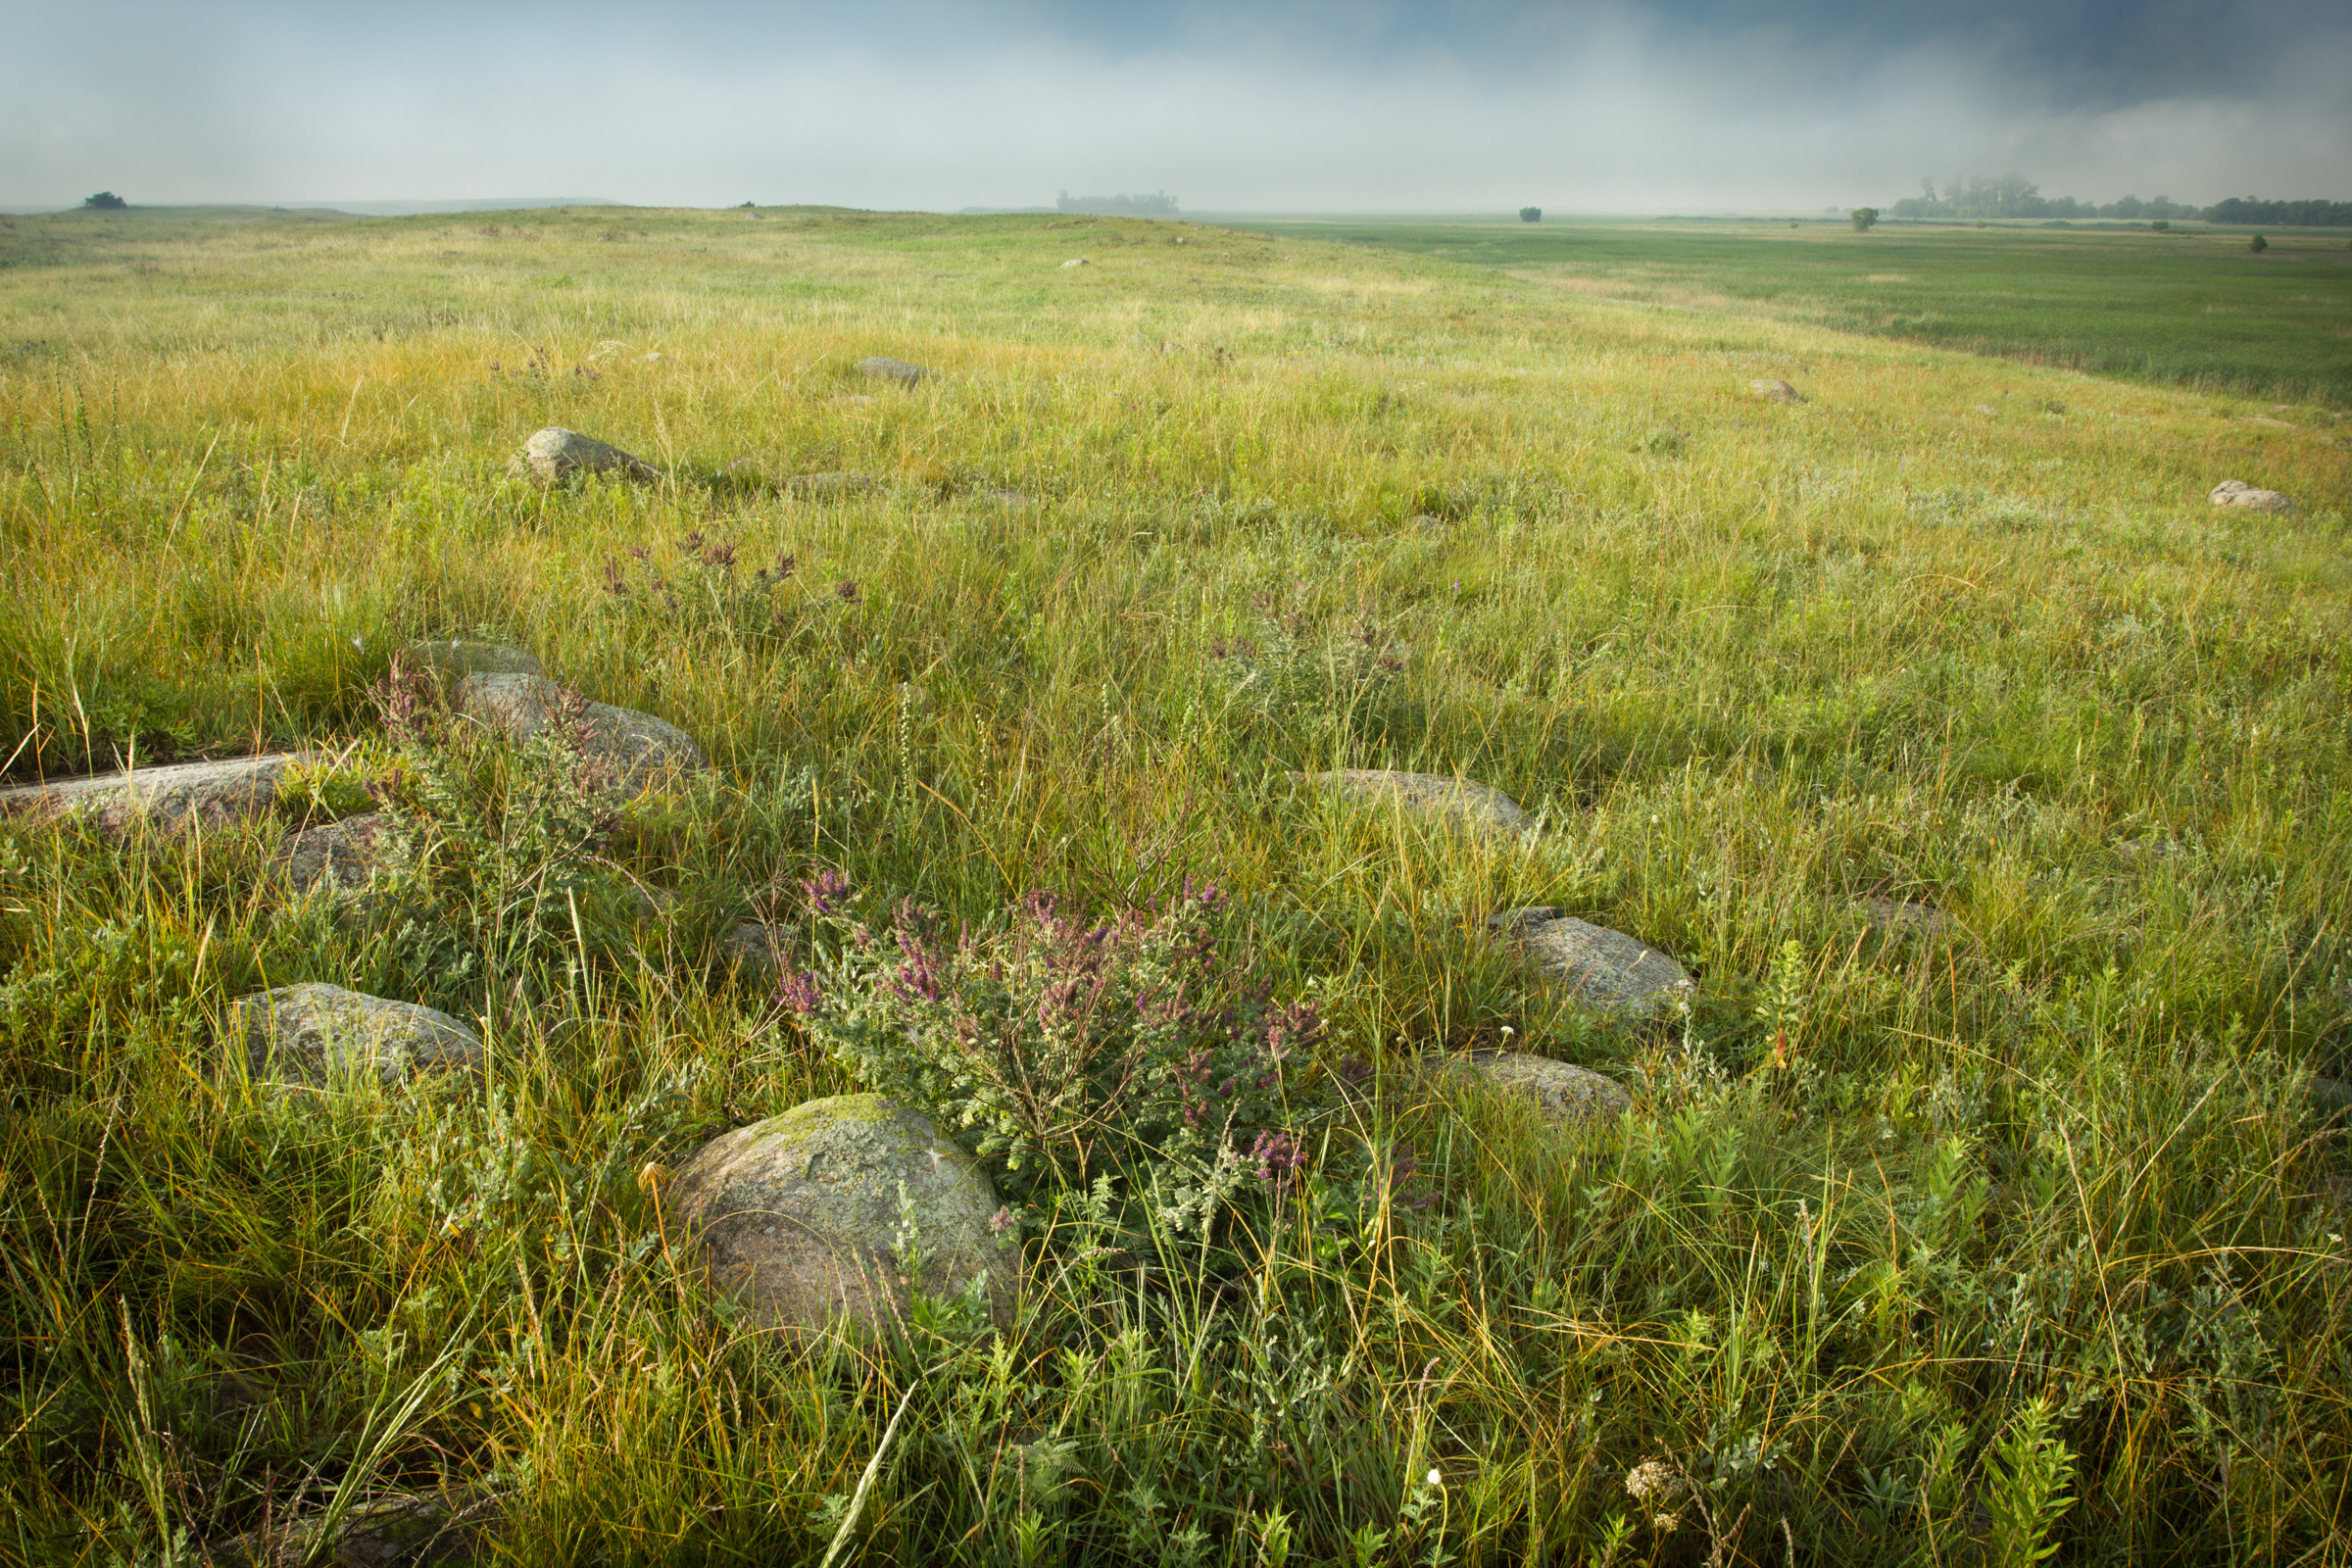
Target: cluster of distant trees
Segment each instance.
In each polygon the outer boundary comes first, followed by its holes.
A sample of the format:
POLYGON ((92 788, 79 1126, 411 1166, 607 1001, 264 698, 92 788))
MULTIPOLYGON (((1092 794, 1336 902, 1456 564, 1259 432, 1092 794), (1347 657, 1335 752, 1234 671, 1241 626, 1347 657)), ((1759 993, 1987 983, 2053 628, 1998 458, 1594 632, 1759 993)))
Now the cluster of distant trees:
POLYGON ((1063 213, 1152 218, 1171 218, 1178 214, 1177 199, 1162 192, 1148 194, 1072 197, 1066 189, 1059 193, 1055 207, 1063 213))
POLYGON ((82 205, 85 210, 122 210, 128 207, 127 201, 109 190, 102 190, 85 198, 82 205))
POLYGON ((2204 210, 2203 217, 2214 222, 2282 226, 2352 226, 2352 203, 2320 199, 2268 201, 2251 197, 2232 197, 2204 210))
POLYGON ((2132 194, 2106 204, 2040 195, 2038 184, 2015 173, 1951 181, 1939 192, 1932 179, 1923 181, 1923 195, 1895 201, 1888 216, 1913 219, 2111 219, 2167 220, 2192 218, 2222 223, 2284 226, 2352 226, 2352 203, 2322 200, 2267 201, 2256 198, 2231 198, 2204 209, 2159 196, 2144 200, 2132 194))

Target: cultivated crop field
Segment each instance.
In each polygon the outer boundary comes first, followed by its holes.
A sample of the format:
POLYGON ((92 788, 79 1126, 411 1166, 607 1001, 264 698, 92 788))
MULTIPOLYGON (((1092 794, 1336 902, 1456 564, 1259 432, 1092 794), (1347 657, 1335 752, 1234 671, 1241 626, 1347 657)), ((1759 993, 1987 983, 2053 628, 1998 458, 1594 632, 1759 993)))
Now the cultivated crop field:
POLYGON ((2267 251, 2250 252, 2251 230, 2185 225, 2176 231, 1886 222, 1858 235, 1842 220, 1601 222, 1295 220, 1250 223, 1251 228, 1287 236, 1387 248, 1507 270, 1535 282, 1677 310, 1756 315, 2205 390, 2320 402, 2339 413, 2352 406, 2352 247, 2341 229, 2278 229, 2266 234, 2267 251))
MULTIPOLYGON (((200 826, 25 810, 0 818, 0 1558, 46 1563, 293 1561, 401 1508, 443 1520, 399 1561, 1185 1563, 2325 1563, 2352 1561, 2352 1173, 2343 1137, 2352 1054, 2352 617, 2340 351, 2279 362, 2313 400, 2098 377, 1735 309, 1677 309, 1395 250, 1172 222, 588 209, 394 220, 137 212, 0 220, 0 751, 12 783, 145 761, 302 750, 268 810, 200 826), (904 1289, 884 1326, 769 1327, 711 1280, 665 1198, 704 1143, 817 1098, 878 1087, 917 1102, 981 1156, 1019 1250, 1017 1303, 904 1289), (480 1037, 480 1067, 292 1093, 248 1071, 233 1002, 303 981, 441 1008, 480 1037), (518 745, 453 713, 413 645, 457 637, 524 649, 568 689, 676 724, 711 764, 617 800, 562 727, 518 745), (1697 983, 1646 1015, 1583 1007, 1487 921, 1540 905, 1651 943, 1697 983), (1134 1036, 1127 1067, 962 1126, 976 1090, 943 1053, 1134 1036), (1413 770, 1499 789, 1538 820, 1504 830, 1306 778, 1339 768, 1413 770), (289 885, 286 835, 375 812, 394 825, 364 890, 289 885), (1626 1092, 1624 1112, 1554 1118, 1478 1065, 1495 1051, 1586 1066, 1626 1092), (509 459, 546 425, 625 447, 656 474, 518 475, 509 459), (2229 477, 2291 496, 2291 515, 2209 505, 2229 477), (869 355, 927 368, 911 386, 858 372, 869 355), (1073 1010, 1070 974, 1126 1009, 1073 1010)), ((1840 234, 1925 278, 1936 238, 1840 234)))

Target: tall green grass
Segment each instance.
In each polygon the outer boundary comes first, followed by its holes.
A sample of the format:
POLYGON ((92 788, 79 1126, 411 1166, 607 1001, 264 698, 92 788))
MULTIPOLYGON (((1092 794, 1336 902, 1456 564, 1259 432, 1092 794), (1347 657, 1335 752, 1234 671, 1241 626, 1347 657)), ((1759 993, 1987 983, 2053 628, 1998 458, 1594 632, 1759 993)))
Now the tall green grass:
POLYGON ((0 293, 23 335, 0 363, 0 733, 13 775, 307 743, 349 758, 308 800, 331 812, 387 758, 365 691, 415 636, 511 638, 599 699, 661 712, 710 750, 719 779, 624 824, 612 872, 680 895, 666 923, 616 900, 486 970, 419 967, 392 933, 272 890, 278 821, 188 839, 0 826, 5 1549, 29 1561, 186 1560, 263 1522, 447 1483, 503 1495, 502 1556, 529 1562, 813 1560, 839 1535, 867 1560, 1312 1562, 1852 1561, 2341 1561, 2348 1459, 2342 1123, 2311 1079, 2346 1074, 2347 677, 2342 451, 2220 400, 1731 316, 1671 315, 1384 256, 1183 224, 603 212, 295 226, 15 220, 0 293), (1109 909, 1211 877, 1235 897, 1231 950, 1285 996, 1312 994, 1368 1078, 1317 1122, 1326 1168, 1370 1174, 1257 1209, 1208 1263, 1076 1198, 1042 1213, 1019 1324, 1000 1339, 940 1306, 889 1341, 761 1336, 695 1280, 639 1181, 707 1135, 849 1085, 720 956, 717 935, 819 865, 974 920, 1034 887, 1109 909), (313 1105, 257 1098, 218 1071, 217 1030, 235 996, 303 978, 386 989, 485 1021, 491 1089, 313 1105), (1549 903, 1660 944, 1703 983, 1690 1014, 1650 1030, 1604 1027, 1564 1007, 1482 938, 1488 911, 1549 903), (1333 801, 1289 774, 1334 764, 1462 771, 1544 812, 1540 837, 1489 840, 1333 801), (1638 1091, 1622 1124, 1565 1135, 1432 1059, 1505 1043, 1599 1066, 1638 1091), (664 483, 538 487, 507 475, 506 456, 542 423, 575 426, 662 463, 664 483), (2295 495, 2294 518, 2216 512, 2203 493, 2232 475, 2295 495), (1933 903, 1953 922, 1936 938, 1875 932, 1861 898, 1933 903), (876 475, 874 492, 811 499, 760 480, 836 469, 876 475), (869 352, 935 368, 910 393, 857 376, 869 352), (1802 408, 1752 399, 1759 375, 1796 380, 1802 408), (682 546, 689 531, 738 548, 732 571, 682 546), (793 576, 755 595, 743 575, 790 554, 793 576), (849 1498, 909 1396, 858 1517, 849 1498))

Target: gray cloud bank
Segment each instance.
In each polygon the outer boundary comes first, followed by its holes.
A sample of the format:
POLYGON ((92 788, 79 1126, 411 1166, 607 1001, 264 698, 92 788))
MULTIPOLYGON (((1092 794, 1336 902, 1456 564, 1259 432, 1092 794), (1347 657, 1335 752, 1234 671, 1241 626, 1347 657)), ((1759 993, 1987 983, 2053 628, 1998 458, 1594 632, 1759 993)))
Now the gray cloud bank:
POLYGON ((104 186, 143 203, 462 197, 519 191, 585 192, 645 204, 723 205, 745 200, 941 209, 1048 202, 1055 191, 1169 190, 1190 210, 1455 212, 1540 205, 1566 213, 1798 208, 1884 201, 1916 191, 1920 176, 2022 170, 2054 195, 2352 195, 2352 14, 2291 0, 2256 6, 1954 0, 1932 14, 1822 0, 1658 0, 1646 5, 1428 4, 1185 6, 1154 12, 1070 4, 808 6, 709 1, 662 6, 171 4, 87 0, 73 6, 0 3, 18 64, 0 107, 0 203, 63 203, 104 186))

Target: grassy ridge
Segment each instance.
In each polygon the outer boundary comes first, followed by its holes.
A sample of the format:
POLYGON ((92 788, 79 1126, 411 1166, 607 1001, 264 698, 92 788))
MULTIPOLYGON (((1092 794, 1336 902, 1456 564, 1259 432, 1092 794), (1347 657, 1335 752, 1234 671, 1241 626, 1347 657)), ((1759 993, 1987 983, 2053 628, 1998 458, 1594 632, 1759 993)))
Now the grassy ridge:
POLYGON ((1857 235, 1844 224, 1520 222, 1370 221, 1250 222, 1254 230, 1384 248, 1503 270, 1536 281, 1594 294, 1715 313, 1733 310, 2153 382, 2313 403, 2339 411, 2352 404, 2352 250, 2331 231, 2287 233, 2254 256, 2243 232, 2157 233, 1890 224, 1857 235))
POLYGON ((612 857, 682 902, 666 927, 594 909, 577 945, 505 976, 418 968, 399 933, 339 923, 267 890, 276 825, 191 845, 0 828, 7 1368, 0 1423, 17 1551, 36 1561, 172 1554, 351 1488, 494 1477, 522 1561, 805 1558, 821 1550, 903 1389, 923 1391, 858 1538, 876 1560, 1474 1561, 1781 1559, 1969 1561, 2064 1540, 2083 1558, 2200 1562, 2232 1541, 2328 1561, 2349 1455, 2340 1127, 2307 1082, 2347 1068, 2345 459, 2324 430, 2251 422, 2255 407, 1734 315, 1668 314, 1426 260, 1175 224, 605 212, 246 227, 60 217, 0 231, 0 300, 24 334, 0 368, 0 732, 17 772, 309 741, 384 759, 363 691, 409 637, 476 632, 520 641, 599 699, 660 711, 711 750, 722 785, 630 822, 612 857), (940 1324, 901 1345, 803 1350, 734 1329, 664 1247, 634 1172, 842 1080, 714 958, 714 933, 817 864, 975 920, 1035 886, 1103 908, 1211 876, 1237 896, 1234 944, 1282 995, 1316 994, 1373 1092, 1321 1127, 1332 1170, 1420 1162, 1405 1204, 1386 1178, 1261 1214, 1195 1291, 1124 1264, 1172 1246, 1067 1205, 1037 1239, 1023 1324, 1002 1343, 940 1324), (498 1096, 295 1111, 223 1090, 207 1059, 221 1006, 249 989, 310 978, 386 989, 492 1021, 498 1096), (1560 1008, 1476 935, 1488 910, 1552 903, 1660 944, 1699 975, 1708 999, 1676 1029, 1611 1031, 1560 1008), (1539 840, 1463 840, 1300 794, 1288 771, 1336 763, 1464 771, 1547 813, 1539 840), (1510 1042, 1606 1067, 1640 1091, 1620 1130, 1573 1139, 1417 1065, 1425 1053, 1510 1042), (662 463, 663 485, 541 489, 506 475, 506 455, 542 423, 579 427, 662 463), (797 500, 724 471, 743 456, 770 474, 853 469, 886 481, 870 495, 797 500), (1669 1539, 1624 1481, 1660 1455, 1702 1488, 1669 1539), (759 602, 680 545, 691 530, 797 573, 759 602), (1858 897, 1931 901, 1957 922, 1947 941, 1875 937, 1858 897), (2216 513, 2203 493, 2228 475, 2289 491, 2297 518, 2216 513), (854 375, 870 352, 938 369, 909 394, 854 375), (1745 392, 1767 374, 1804 387, 1794 409, 1745 392))

